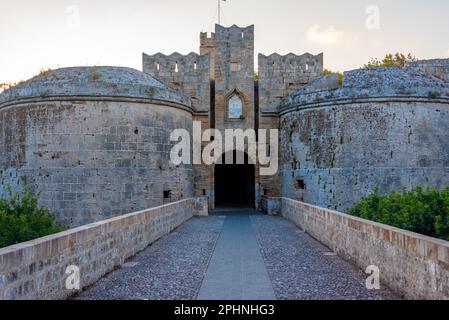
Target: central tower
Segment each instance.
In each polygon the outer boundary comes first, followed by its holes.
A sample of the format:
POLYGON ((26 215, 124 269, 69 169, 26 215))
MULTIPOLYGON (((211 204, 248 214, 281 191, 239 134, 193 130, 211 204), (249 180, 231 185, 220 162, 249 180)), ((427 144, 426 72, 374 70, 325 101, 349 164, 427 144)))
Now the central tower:
POLYGON ((215 121, 215 127, 220 130, 225 129, 239 128, 243 129, 254 128, 255 124, 255 109, 254 105, 255 101, 254 70, 254 25, 242 28, 235 25, 227 28, 220 25, 215 25, 215 32, 209 38, 206 33, 202 33, 200 38, 201 42, 200 54, 210 53, 211 79, 214 80, 215 100, 215 111, 213 116, 215 121))

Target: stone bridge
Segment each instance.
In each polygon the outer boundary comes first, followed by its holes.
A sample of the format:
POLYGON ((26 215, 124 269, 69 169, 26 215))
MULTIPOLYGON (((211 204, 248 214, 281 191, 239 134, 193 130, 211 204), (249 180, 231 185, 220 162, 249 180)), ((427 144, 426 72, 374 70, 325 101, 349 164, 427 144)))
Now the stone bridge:
POLYGON ((0 250, 0 298, 7 299, 186 299, 364 299, 445 299, 449 298, 449 243, 285 198, 267 199, 266 206, 269 215, 247 209, 231 210, 224 209, 207 214, 207 202, 205 198, 194 198, 106 220, 6 248, 0 250), (368 289, 366 268, 373 265, 379 270, 380 289, 368 289), (75 284, 73 274, 67 271, 68 266, 79 268, 80 290, 74 290, 69 284, 75 284))

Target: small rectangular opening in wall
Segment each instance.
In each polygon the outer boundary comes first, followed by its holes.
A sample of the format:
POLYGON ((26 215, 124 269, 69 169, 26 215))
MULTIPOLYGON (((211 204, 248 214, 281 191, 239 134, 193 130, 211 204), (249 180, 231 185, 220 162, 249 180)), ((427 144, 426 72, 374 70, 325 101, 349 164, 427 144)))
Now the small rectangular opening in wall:
POLYGON ((231 71, 236 72, 236 71, 240 71, 240 64, 237 62, 231 62, 230 65, 231 71))
POLYGON ((165 190, 164 189, 163 194, 164 199, 170 199, 171 197, 171 190, 165 190))
POLYGON ((264 188, 263 190, 263 194, 265 197, 268 193, 268 190, 264 188))
POLYGON ((305 190, 306 188, 306 187, 305 183, 303 179, 297 178, 295 181, 295 187, 296 189, 305 190))
POLYGON ((206 194, 206 189, 203 189, 202 192, 203 196, 207 195, 206 194))

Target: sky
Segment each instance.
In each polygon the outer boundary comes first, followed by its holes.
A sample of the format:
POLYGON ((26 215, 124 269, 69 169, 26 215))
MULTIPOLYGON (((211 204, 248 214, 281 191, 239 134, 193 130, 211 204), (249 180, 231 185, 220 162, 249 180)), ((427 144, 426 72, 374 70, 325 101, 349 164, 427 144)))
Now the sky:
MULTIPOLYGON (((0 0, 0 83, 24 80, 38 73, 41 69, 74 66, 110 65, 131 67, 141 70, 142 51, 149 54, 179 52, 183 54, 199 51, 199 32, 213 31, 217 18, 217 0, 113 0, 0 0)), ((324 53, 324 67, 336 71, 346 71, 360 67, 372 57, 382 58, 388 52, 411 53, 420 59, 439 58, 449 58, 449 0, 308 0, 228 0, 222 3, 222 25, 228 26, 235 24, 242 26, 255 25, 255 53, 270 54, 276 52, 283 54, 291 52, 298 54, 309 52, 313 54, 324 53)))

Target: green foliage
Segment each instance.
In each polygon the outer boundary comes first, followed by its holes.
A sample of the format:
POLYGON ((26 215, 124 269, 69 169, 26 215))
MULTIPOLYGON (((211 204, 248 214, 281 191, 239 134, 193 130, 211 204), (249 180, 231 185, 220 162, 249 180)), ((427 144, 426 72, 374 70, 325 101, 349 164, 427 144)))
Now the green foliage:
POLYGON ((21 194, 13 192, 11 187, 7 186, 8 196, 4 198, 0 199, 0 248, 23 242, 62 231, 64 229, 55 223, 53 215, 46 209, 38 207, 38 200, 39 194, 34 194, 26 187, 21 194))
POLYGON ((401 67, 399 68, 405 67, 405 65, 409 62, 417 61, 416 57, 410 54, 405 55, 401 53, 397 53, 393 54, 389 53, 391 54, 386 54, 386 56, 381 60, 376 59, 378 58, 371 58, 369 62, 362 67, 365 68, 380 68, 401 67))
POLYGON ((98 80, 101 78, 102 78, 103 74, 95 69, 93 69, 91 73, 91 77, 93 81, 98 80))
POLYGON ((434 99, 440 98, 441 94, 439 92, 435 91, 429 91, 428 96, 429 98, 434 99))
POLYGON ((429 189, 423 190, 421 187, 410 191, 404 189, 402 193, 394 192, 394 191, 387 195, 380 195, 377 187, 374 193, 361 199, 354 207, 349 210, 349 214, 359 217, 415 232, 425 235, 446 240, 449 240, 449 187, 441 191, 434 189, 429 189))
POLYGON ((240 115, 239 119, 241 120, 245 120, 246 119, 245 115, 240 115))
POLYGON ((324 69, 322 73, 323 75, 327 75, 336 74, 338 75, 338 82, 341 87, 343 83, 343 74, 341 72, 337 71, 332 71, 328 69, 324 69))
POLYGON ((254 74, 254 81, 258 81, 259 79, 259 75, 256 71, 254 74))
POLYGON ((48 91, 41 91, 39 94, 40 97, 43 98, 47 97, 48 95, 48 91))

